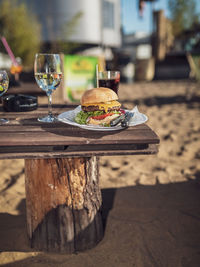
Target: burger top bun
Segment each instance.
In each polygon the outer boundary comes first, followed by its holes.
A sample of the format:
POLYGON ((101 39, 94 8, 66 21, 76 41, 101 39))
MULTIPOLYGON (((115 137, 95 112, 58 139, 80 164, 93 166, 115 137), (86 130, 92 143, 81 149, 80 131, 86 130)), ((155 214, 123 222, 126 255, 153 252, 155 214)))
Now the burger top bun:
POLYGON ((108 101, 118 100, 118 97, 116 93, 112 90, 108 88, 102 87, 98 87, 100 88, 96 88, 88 90, 84 93, 81 99, 81 105, 91 104, 95 103, 110 102, 108 101))

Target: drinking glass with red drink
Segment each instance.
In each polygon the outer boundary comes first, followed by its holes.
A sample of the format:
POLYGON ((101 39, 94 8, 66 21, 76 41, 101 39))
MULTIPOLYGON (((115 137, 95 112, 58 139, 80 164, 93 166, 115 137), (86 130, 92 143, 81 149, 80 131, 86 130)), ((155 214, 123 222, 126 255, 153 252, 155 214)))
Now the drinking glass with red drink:
POLYGON ((120 78, 120 72, 118 71, 101 71, 103 72, 98 72, 98 83, 99 87, 106 87, 112 89, 117 95, 118 93, 120 78))

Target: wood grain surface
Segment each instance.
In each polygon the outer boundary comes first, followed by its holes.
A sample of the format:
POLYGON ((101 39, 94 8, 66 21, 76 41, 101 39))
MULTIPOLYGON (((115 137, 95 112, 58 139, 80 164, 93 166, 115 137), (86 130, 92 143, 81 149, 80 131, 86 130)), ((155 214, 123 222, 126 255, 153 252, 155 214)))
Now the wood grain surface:
MULTIPOLYGON (((37 117, 44 116, 47 112, 47 106, 44 105, 39 107, 36 111, 26 112, 3 112, 1 108, 0 117, 7 117, 11 123, 0 126, 0 158, 15 158, 40 157, 50 156, 55 157, 60 155, 71 156, 83 155, 83 151, 86 151, 87 155, 86 156, 93 154, 99 155, 110 154, 124 154, 127 150, 127 154, 132 154, 144 153, 148 154, 157 152, 155 145, 159 143, 159 138, 151 129, 147 124, 143 124, 116 131, 91 131, 59 122, 51 123, 42 123, 37 121, 37 117), (119 149, 115 149, 117 145, 119 149)), ((74 106, 58 105, 54 105, 54 113, 57 115, 63 112, 74 108, 74 106)))
POLYGON ((25 160, 25 174, 27 221, 28 235, 30 240, 31 246, 36 249, 54 252, 59 252, 72 253, 90 248, 97 244, 103 237, 103 228, 100 208, 102 204, 101 194, 99 186, 99 177, 98 162, 96 157, 87 158, 63 159, 29 159, 25 160))

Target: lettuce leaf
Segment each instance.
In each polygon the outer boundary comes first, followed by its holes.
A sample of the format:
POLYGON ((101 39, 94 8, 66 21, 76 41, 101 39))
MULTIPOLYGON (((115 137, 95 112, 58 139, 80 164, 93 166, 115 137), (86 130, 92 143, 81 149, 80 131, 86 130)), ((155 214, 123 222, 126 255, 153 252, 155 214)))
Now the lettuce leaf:
MULTIPOLYGON (((76 117, 74 119, 75 122, 79 124, 87 124, 87 121, 88 117, 96 116, 101 115, 102 115, 106 112, 102 111, 92 111, 88 112, 80 111, 81 112, 77 113, 76 117)), ((120 114, 122 112, 118 111, 112 111, 112 113, 120 114)), ((107 127, 111 125, 106 125, 107 127)))
POLYGON ((96 116, 104 114, 104 111, 93 111, 89 112, 79 111, 81 112, 77 113, 76 117, 74 119, 76 123, 81 124, 87 124, 87 121, 88 117, 92 116, 96 116))

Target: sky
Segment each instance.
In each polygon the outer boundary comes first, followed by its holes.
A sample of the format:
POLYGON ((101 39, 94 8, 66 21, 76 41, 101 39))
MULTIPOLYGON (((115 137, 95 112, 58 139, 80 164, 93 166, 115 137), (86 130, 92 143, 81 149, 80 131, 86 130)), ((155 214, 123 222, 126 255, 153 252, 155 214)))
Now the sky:
MULTIPOLYGON (((152 29, 152 4, 147 2, 144 7, 143 18, 139 17, 138 6, 138 0, 121 0, 121 11, 122 23, 125 34, 133 33, 134 32, 138 31, 143 32, 150 33, 152 29)), ((165 14, 165 16, 169 17, 168 2, 168 0, 158 0, 154 2, 154 9, 157 10, 163 9, 165 14)), ((200 13, 200 0, 195 0, 196 2, 196 6, 199 13, 200 13)))

